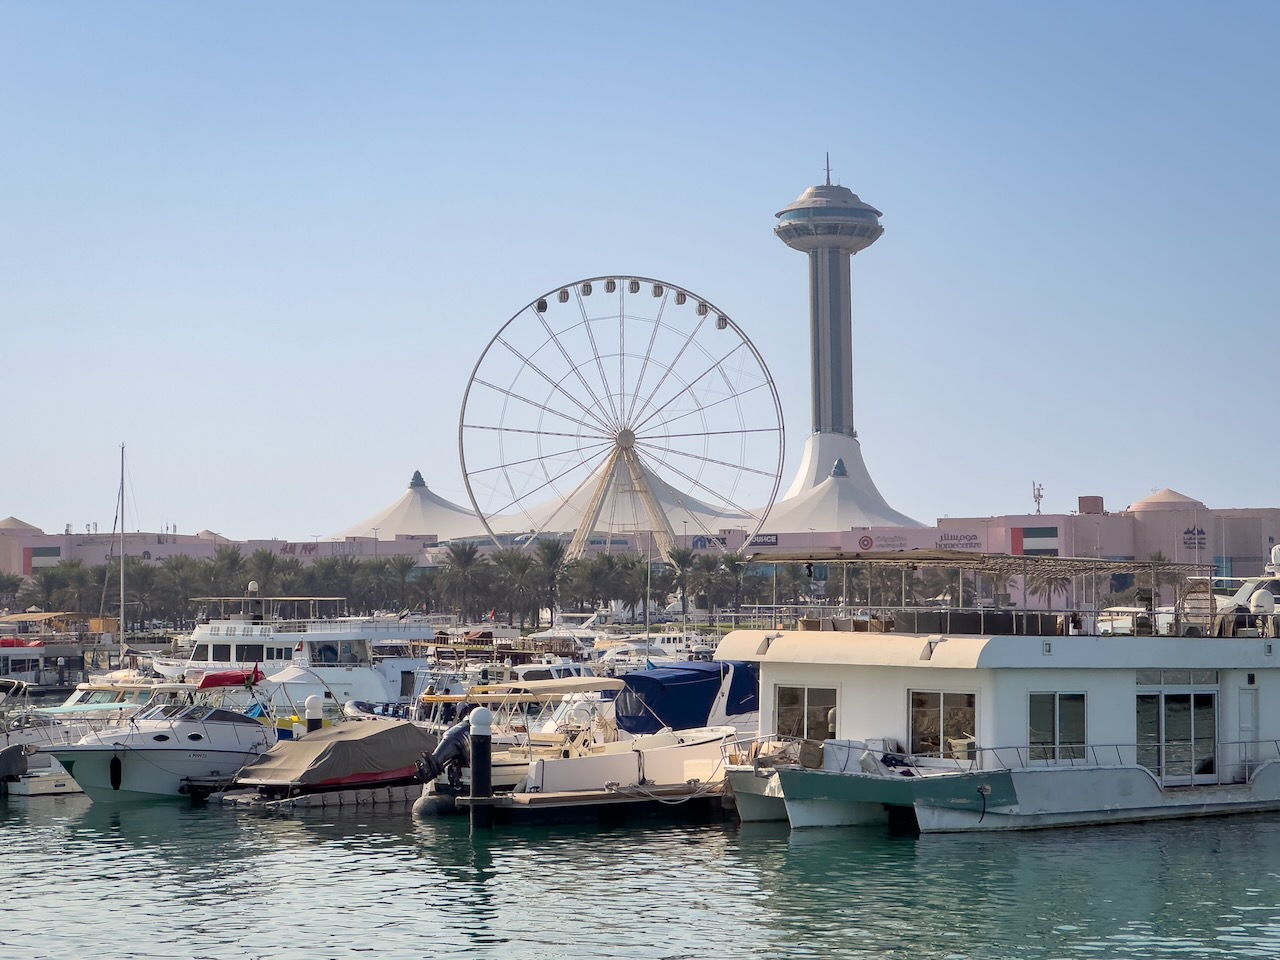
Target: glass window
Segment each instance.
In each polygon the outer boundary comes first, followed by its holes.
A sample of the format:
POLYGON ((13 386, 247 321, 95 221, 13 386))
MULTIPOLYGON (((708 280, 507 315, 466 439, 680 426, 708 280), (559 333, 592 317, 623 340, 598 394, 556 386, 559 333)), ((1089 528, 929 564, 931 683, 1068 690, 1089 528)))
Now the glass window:
POLYGON ((910 750, 911 754, 940 756, 951 753, 957 748, 953 741, 973 743, 975 737, 976 723, 976 694, 924 691, 910 691, 911 730, 910 735, 910 750))
POLYGON ((212 647, 212 661, 219 663, 227 663, 231 662, 231 648, 230 644, 214 644, 212 647))
POLYGON ((1145 686, 1158 686, 1161 682, 1161 672, 1158 670, 1138 670, 1136 673, 1136 681, 1138 685, 1145 686))
POLYGON ((775 727, 778 735, 808 739, 827 739, 832 735, 829 729, 832 711, 836 708, 836 690, 832 688, 792 687, 777 687, 775 727))
POLYGON ((263 658, 263 652, 264 648, 262 644, 241 644, 238 648, 238 661, 243 663, 254 662, 261 662, 263 658))
POLYGON ((1031 693, 1029 700, 1029 755, 1031 760, 1058 760, 1083 759, 1085 754, 1085 718, 1086 714, 1085 693, 1031 693))

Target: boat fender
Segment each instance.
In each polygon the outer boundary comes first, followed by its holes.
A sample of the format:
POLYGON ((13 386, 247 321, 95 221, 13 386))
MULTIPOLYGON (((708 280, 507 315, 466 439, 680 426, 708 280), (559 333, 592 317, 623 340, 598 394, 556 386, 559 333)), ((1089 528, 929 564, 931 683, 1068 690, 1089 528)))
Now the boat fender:
POLYGON ((122 781, 122 761, 120 755, 114 754, 109 763, 109 774, 111 787, 115 792, 120 789, 122 781))

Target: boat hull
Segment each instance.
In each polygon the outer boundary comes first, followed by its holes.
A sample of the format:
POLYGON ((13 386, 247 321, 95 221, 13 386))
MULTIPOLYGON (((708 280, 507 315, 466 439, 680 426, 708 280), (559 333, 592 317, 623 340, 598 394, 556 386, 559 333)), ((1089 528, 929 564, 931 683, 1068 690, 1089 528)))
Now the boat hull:
POLYGON ((259 755, 261 751, 176 748, 160 749, 75 744, 49 750, 94 803, 115 803, 162 799, 178 799, 191 796, 193 782, 230 781, 245 764, 259 755))
POLYGON ((1249 813, 1280 810, 1280 761, 1261 765, 1247 783, 1162 787, 1148 769, 1136 766, 1068 766, 968 772, 930 776, 900 777, 796 768, 779 769, 778 777, 791 827, 840 826, 887 822, 893 810, 911 811, 920 832, 966 832, 1036 829, 1249 813))
POLYGON ((744 822, 788 821, 786 806, 775 769, 756 770, 754 765, 726 765, 726 775, 739 819, 744 822))

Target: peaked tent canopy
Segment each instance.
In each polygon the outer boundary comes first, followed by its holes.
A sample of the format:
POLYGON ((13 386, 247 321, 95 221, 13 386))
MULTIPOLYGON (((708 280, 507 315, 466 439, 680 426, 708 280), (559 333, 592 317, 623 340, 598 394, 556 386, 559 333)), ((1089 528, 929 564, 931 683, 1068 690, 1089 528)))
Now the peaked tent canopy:
POLYGON ((484 526, 472 510, 457 505, 430 492, 420 471, 415 471, 406 492, 386 509, 364 521, 335 534, 330 539, 341 540, 351 537, 364 537, 375 536, 380 540, 393 540, 402 535, 436 535, 442 540, 485 535, 484 526))

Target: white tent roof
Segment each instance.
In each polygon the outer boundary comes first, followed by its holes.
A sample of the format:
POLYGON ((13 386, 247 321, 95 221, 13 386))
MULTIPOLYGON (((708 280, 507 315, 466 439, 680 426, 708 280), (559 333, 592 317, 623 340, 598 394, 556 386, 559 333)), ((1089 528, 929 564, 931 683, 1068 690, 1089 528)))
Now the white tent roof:
POLYGON ((401 535, 436 535, 442 540, 485 535, 484 526, 473 510, 458 506, 430 492, 420 472, 415 471, 407 491, 386 509, 364 521, 335 534, 331 539, 340 540, 350 537, 367 537, 376 535, 379 540, 392 540, 401 535))
POLYGON ((808 438, 800 472, 786 498, 775 503, 763 528, 764 532, 840 531, 858 527, 882 526, 923 527, 921 523, 891 508, 880 494, 865 467, 858 441, 854 438, 831 434, 813 434, 808 438), (820 462, 826 462, 823 478, 817 479, 820 462), (816 484, 808 486, 809 479, 817 480, 816 484))
MULTIPOLYGON (((727 512, 705 503, 673 487, 648 471, 645 478, 654 499, 666 514, 673 534, 683 534, 687 522, 689 533, 716 534, 722 529, 739 527, 754 531, 758 519, 747 513, 727 512)), ((562 533, 575 531, 589 511, 592 499, 599 486, 600 470, 606 469, 603 465, 569 497, 555 499, 530 508, 527 513, 494 518, 490 521, 496 533, 518 533, 533 530, 562 533)), ((599 515, 598 529, 616 533, 650 531, 652 527, 642 497, 635 491, 625 464, 619 459, 616 463, 599 515)))

